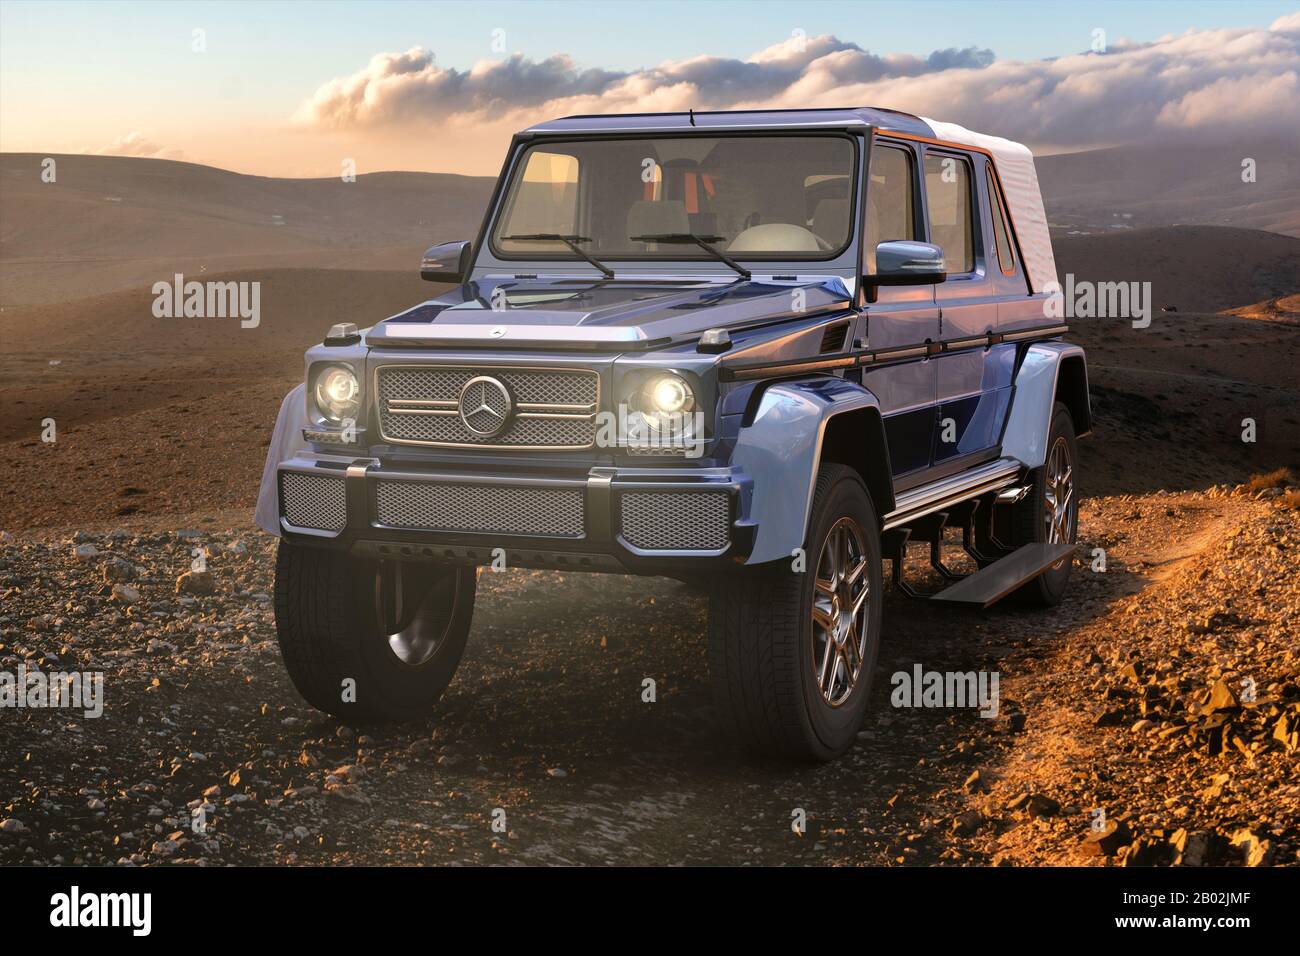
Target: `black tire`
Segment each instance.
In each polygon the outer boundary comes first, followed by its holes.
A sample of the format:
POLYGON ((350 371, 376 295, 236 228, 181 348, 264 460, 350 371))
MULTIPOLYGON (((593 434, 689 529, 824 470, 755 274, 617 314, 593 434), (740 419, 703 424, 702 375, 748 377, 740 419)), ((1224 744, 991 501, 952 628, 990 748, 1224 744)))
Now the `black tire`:
MULTIPOLYGON (((872 502, 858 474, 848 467, 831 463, 820 468, 814 492, 809 533, 805 547, 807 570, 793 571, 793 560, 719 579, 709 602, 710 668, 716 707, 723 726, 749 751, 772 756, 823 761, 843 753, 852 745, 863 721, 879 648, 883 596, 879 527, 872 502), (830 599, 816 589, 824 547, 832 530, 843 526, 840 519, 849 519, 861 532, 861 558, 866 561, 859 578, 870 592, 862 612, 859 641, 844 640, 842 646, 861 644, 857 678, 843 685, 843 699, 825 696, 816 666, 831 649, 829 636, 813 623, 814 602, 820 607, 830 599)), ((836 657, 829 673, 834 684, 841 658, 836 657)))
POLYGON ((278 550, 275 585, 275 617, 282 658, 293 684, 310 705, 346 721, 416 720, 427 715, 453 678, 467 641, 476 592, 476 568, 362 559, 338 551, 297 545, 281 540, 278 550))
MULTIPOLYGON (((1060 445, 1066 455, 1071 472, 1071 490, 1066 532, 1062 540, 1074 545, 1077 541, 1078 519, 1078 485, 1079 467, 1078 450, 1072 418, 1066 406, 1058 401, 1054 406, 1047 446, 1046 464, 1035 471, 1033 491, 1015 506, 1012 516, 1012 533, 1014 545, 1049 541, 1047 516, 1048 506, 1048 473, 1052 466, 1053 453, 1060 445)), ((1017 601, 1036 606, 1055 606, 1060 602, 1066 590, 1074 562, 1072 554, 1016 591, 1013 596, 1017 601)))

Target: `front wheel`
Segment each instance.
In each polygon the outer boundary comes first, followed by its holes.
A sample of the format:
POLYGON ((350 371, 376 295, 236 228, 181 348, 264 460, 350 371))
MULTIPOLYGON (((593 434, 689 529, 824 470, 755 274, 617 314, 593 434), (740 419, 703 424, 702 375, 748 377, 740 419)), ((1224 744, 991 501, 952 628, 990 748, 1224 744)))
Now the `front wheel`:
POLYGON ((301 546, 282 540, 278 549, 275 585, 275 618, 282 657, 292 682, 311 706, 345 720, 411 720, 427 715, 455 674, 467 641, 476 592, 476 568, 446 567, 426 563, 363 559, 338 551, 301 546))
POLYGON ((717 709, 724 725, 747 749, 764 754, 825 761, 848 750, 862 724, 877 658, 882 621, 882 588, 879 528, 871 500, 857 472, 842 465, 827 464, 818 472, 804 561, 744 572, 717 582, 710 603, 710 668, 717 709))

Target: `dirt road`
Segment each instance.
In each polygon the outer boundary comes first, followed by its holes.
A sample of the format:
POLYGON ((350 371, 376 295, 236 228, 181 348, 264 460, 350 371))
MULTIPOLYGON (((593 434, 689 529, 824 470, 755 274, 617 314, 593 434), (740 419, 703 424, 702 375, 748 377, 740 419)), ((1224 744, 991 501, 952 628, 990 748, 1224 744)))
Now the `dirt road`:
POLYGON ((483 572, 467 658, 447 695, 426 723, 398 728, 340 726, 299 701, 279 663, 270 604, 274 543, 255 531, 169 531, 24 538, 0 547, 0 668, 105 672, 103 716, 53 709, 0 710, 0 822, 0 863, 906 863, 1075 863, 1118 859, 1082 850, 1097 805, 1121 820, 1132 841, 1172 839, 1177 828, 1203 834, 1223 862, 1245 862, 1254 844, 1229 842, 1244 827, 1266 845, 1256 862, 1295 863, 1300 846, 1300 784, 1296 751, 1274 726, 1299 721, 1300 515, 1265 501, 1189 494, 1087 500, 1081 514, 1082 557, 1069 598, 1057 611, 955 612, 890 594, 872 707, 858 744, 845 758, 821 768, 757 763, 736 755, 712 731, 703 631, 706 598, 673 581, 519 571, 483 572), (970 709, 893 708, 890 675, 920 664, 927 670, 999 672, 1000 715, 986 720, 970 709), (1243 742, 1208 753, 1185 706, 1220 678, 1234 682, 1253 675, 1260 701, 1240 703, 1228 727, 1243 742), (217 593, 178 596, 174 586, 196 545, 207 548, 217 593), (1121 694, 1127 664, 1168 690, 1162 710, 1140 686, 1121 694), (1131 705, 1135 710, 1097 727, 1097 711, 1131 705), (1096 546, 1107 552, 1104 573, 1089 568, 1096 546), (1200 795, 1225 773, 1214 800, 1200 795), (1167 738, 1157 730, 1188 725, 1167 738))

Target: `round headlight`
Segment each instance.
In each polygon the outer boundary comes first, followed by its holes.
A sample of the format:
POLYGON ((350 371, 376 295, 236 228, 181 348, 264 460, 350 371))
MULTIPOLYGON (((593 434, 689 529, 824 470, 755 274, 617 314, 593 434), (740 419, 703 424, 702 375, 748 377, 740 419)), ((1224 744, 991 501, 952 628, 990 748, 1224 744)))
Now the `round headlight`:
POLYGON ((688 415, 695 407, 695 398, 692 388, 684 378, 674 373, 666 373, 648 379, 641 388, 636 409, 651 428, 657 431, 667 430, 674 433, 683 434, 691 430, 688 415))
POLYGON ((317 374, 314 392, 315 404, 322 417, 331 422, 338 424, 349 418, 355 418, 360 406, 358 380, 351 370, 342 366, 331 366, 317 374))
POLYGON ((688 382, 679 375, 669 373, 649 380, 643 390, 642 411, 650 414, 661 415, 677 414, 691 411, 694 406, 694 394, 688 382))
POLYGON ((693 394, 688 384, 677 375, 661 377, 653 382, 651 393, 651 411, 670 414, 689 411, 693 403, 693 394))

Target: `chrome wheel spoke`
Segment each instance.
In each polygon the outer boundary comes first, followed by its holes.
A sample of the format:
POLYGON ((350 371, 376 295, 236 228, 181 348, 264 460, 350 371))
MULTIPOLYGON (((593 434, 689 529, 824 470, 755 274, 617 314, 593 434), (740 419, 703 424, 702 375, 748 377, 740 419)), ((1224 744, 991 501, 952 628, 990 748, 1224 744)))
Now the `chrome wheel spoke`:
POLYGON ((861 555, 847 575, 846 583, 851 586, 856 585, 866 568, 867 562, 866 557, 861 555))
POLYGON ((823 548, 823 559, 826 565, 827 579, 832 587, 837 583, 839 575, 837 566, 838 550, 835 530, 833 530, 823 548))
POLYGON ((848 674, 851 680, 855 679, 861 663, 861 649, 859 645, 859 638, 857 628, 853 627, 850 631, 843 648, 843 655, 846 665, 848 674))
POLYGON ((834 656, 834 660, 831 671, 829 685, 826 690, 833 695, 836 695, 836 691, 844 673, 844 663, 842 655, 837 648, 834 656))
POLYGON ((819 671, 819 686, 823 693, 829 696, 830 690, 829 682, 833 677, 834 662, 838 657, 834 641, 828 636, 824 645, 824 653, 819 671))

